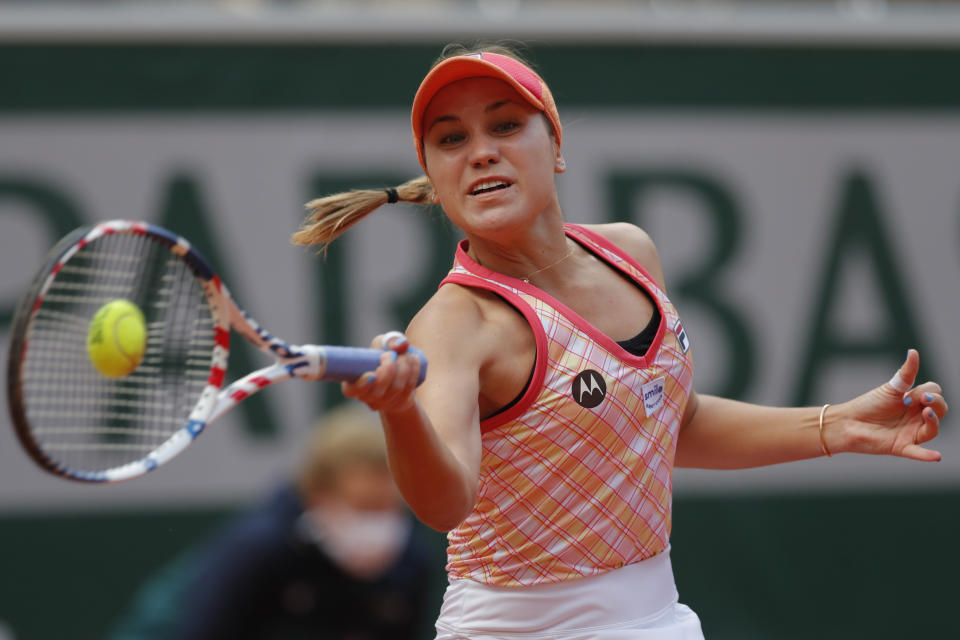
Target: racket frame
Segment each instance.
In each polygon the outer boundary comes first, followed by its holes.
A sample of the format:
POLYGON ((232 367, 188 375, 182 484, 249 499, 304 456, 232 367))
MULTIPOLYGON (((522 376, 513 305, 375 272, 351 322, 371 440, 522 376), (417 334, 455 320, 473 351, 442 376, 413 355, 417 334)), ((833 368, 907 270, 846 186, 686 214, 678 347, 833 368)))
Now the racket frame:
MULTIPOLYGON (((186 239, 163 228, 149 223, 129 220, 109 220, 67 235, 54 249, 44 268, 50 270, 44 278, 41 270, 20 305, 33 298, 29 311, 18 308, 13 327, 8 367, 8 394, 11 416, 18 439, 30 457, 44 469, 61 477, 88 483, 114 483, 138 477, 156 469, 186 449, 206 427, 249 396, 277 382, 294 378, 306 380, 352 380, 376 368, 384 351, 341 346, 292 345, 272 335, 235 303, 227 288, 206 260, 186 239), (149 236, 158 241, 185 262, 201 284, 212 314, 214 339, 209 376, 186 423, 148 454, 136 460, 105 470, 71 469, 51 458, 33 437, 19 387, 19 371, 29 348, 28 339, 35 317, 43 303, 43 299, 62 267, 82 248, 102 237, 119 233, 149 236), (275 359, 274 363, 245 375, 223 388, 230 348, 231 329, 275 359)), ((411 346, 409 351, 421 359, 420 383, 426 376, 426 360, 422 353, 411 346)))

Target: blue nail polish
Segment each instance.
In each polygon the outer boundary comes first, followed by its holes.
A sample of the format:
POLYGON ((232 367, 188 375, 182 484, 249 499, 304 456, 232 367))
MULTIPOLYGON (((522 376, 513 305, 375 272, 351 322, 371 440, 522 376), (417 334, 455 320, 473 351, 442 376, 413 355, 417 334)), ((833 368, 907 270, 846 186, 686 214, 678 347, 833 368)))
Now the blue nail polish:
POLYGON ((932 394, 928 393, 926 393, 925 396, 925 401, 929 403, 933 401, 933 397, 932 394))
POLYGON ((368 386, 373 384, 376 380, 376 379, 375 375, 371 375, 368 379, 366 383, 368 386))
POLYGON ((912 398, 908 396, 903 399, 903 404, 906 406, 911 404, 912 402, 912 398))
POLYGON ((391 360, 395 362, 398 358, 398 355, 396 351, 391 351, 390 350, 391 360))

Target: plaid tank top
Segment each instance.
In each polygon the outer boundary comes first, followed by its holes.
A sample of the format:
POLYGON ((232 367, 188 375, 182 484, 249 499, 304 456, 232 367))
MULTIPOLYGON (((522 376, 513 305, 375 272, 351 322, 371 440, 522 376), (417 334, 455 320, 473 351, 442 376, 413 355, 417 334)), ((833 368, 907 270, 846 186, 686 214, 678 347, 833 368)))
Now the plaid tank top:
POLYGON ((523 396, 506 410, 482 422, 482 457, 478 500, 471 514, 448 534, 448 575, 504 587, 553 583, 601 573, 652 557, 667 547, 671 525, 672 473, 678 429, 692 385, 693 367, 688 341, 675 308, 654 281, 638 263, 606 239, 577 225, 567 224, 566 234, 646 290, 660 309, 661 323, 645 356, 634 356, 563 304, 529 283, 485 269, 468 256, 463 243, 458 249, 454 266, 441 285, 449 282, 493 291, 522 313, 534 332, 537 353, 532 378, 523 396))

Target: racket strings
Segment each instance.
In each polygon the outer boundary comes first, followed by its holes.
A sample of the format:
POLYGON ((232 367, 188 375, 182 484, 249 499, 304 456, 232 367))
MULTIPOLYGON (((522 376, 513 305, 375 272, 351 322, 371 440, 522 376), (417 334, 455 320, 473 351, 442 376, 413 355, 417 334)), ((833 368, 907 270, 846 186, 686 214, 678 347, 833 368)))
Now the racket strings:
POLYGON ((213 316, 202 286, 187 265, 162 243, 144 235, 117 233, 101 237, 78 249, 51 277, 30 329, 20 380, 32 434, 39 448, 58 466, 75 470, 108 470, 144 457, 168 439, 187 422, 209 375, 214 341, 213 316), (147 324, 146 350, 139 366, 130 374, 116 379, 103 376, 90 361, 86 344, 90 321, 101 306, 120 297, 139 306, 147 324))

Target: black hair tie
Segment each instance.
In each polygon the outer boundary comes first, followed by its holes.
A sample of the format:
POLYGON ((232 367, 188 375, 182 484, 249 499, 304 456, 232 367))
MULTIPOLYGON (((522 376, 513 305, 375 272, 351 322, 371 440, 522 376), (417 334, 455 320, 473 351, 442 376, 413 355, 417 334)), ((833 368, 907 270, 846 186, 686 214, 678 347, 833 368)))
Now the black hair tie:
POLYGON ((388 203, 397 203, 399 200, 399 196, 397 190, 394 188, 389 188, 385 190, 388 199, 388 203))

